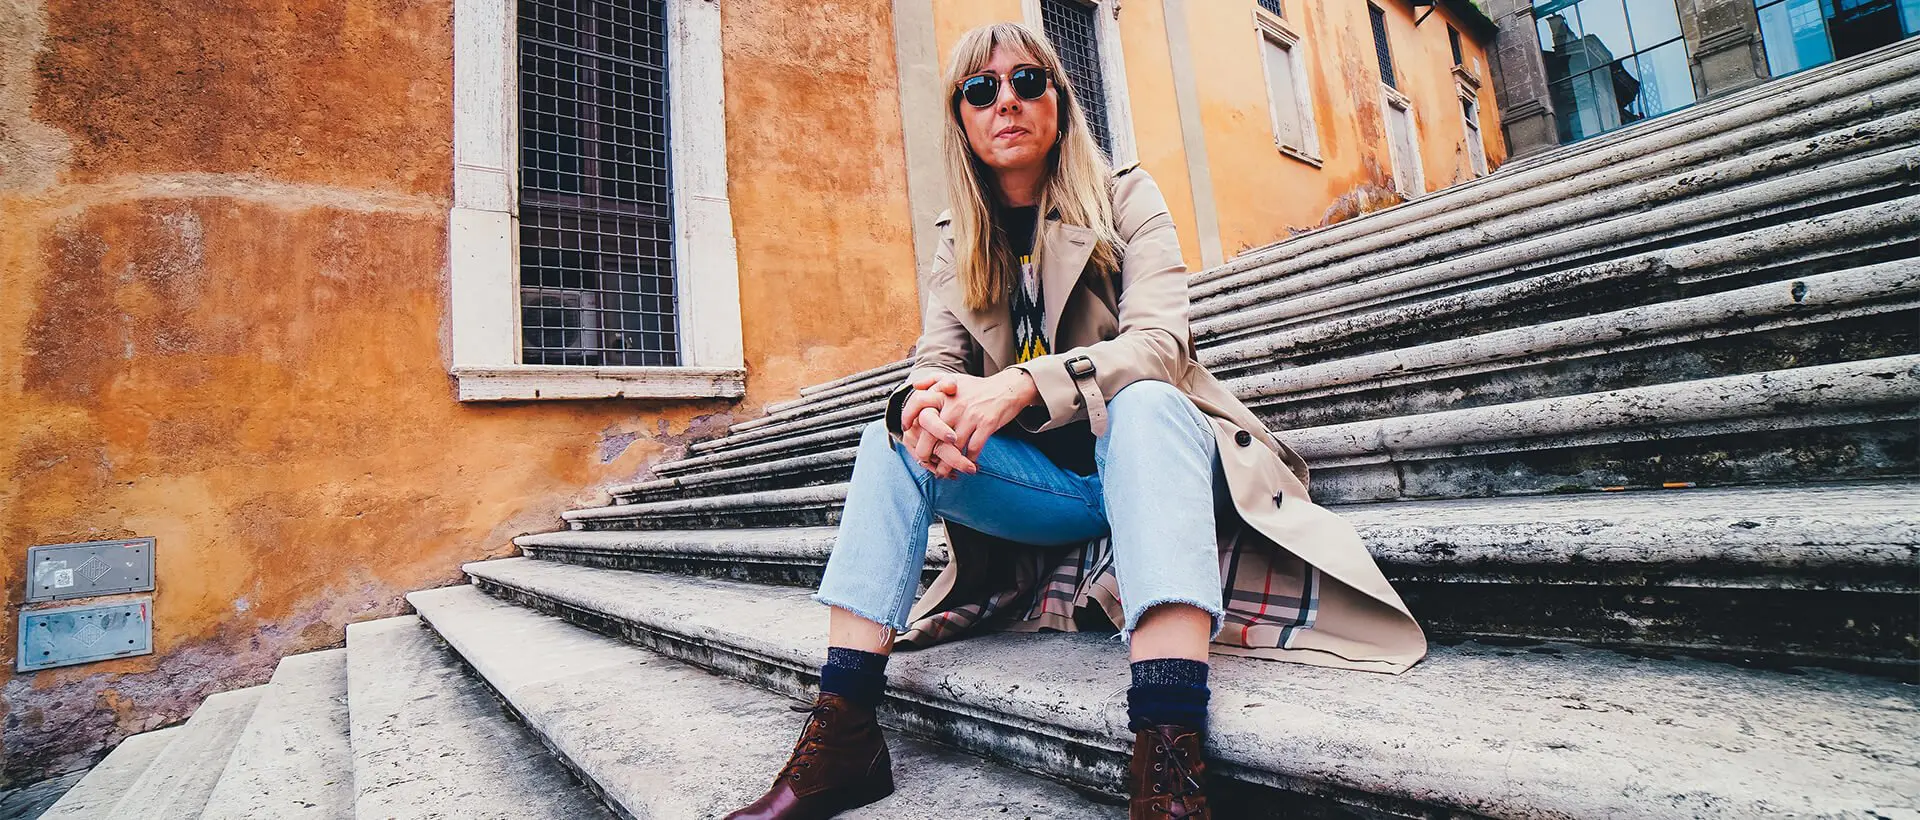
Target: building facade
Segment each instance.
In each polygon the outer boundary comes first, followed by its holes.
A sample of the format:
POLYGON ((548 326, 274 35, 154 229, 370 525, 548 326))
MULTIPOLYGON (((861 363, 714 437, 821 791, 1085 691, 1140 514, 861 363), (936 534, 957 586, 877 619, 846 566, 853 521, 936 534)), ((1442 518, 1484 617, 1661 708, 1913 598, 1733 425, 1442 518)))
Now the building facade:
POLYGON ((932 216, 945 206, 938 162, 941 58, 964 29, 1002 18, 1038 23, 1063 49, 1116 162, 1141 161, 1167 191, 1189 265, 1197 270, 1277 240, 1491 172, 1508 156, 1492 81, 1492 23, 1467 2, 905 0, 821 4, 767 0, 369 0, 109 3, 20 0, 0 14, 0 470, 0 566, 10 635, 22 621, 29 545, 154 536, 155 586, 151 596, 152 653, 8 675, 1 746, 9 780, 88 765, 122 736, 182 719, 206 694, 264 680, 279 656, 340 643, 344 624, 401 611, 406 590, 458 581, 461 562, 509 552, 512 535, 555 528, 561 512, 812 383, 905 357, 919 328, 916 267, 930 256, 932 216))
POLYGON ((1920 33, 1920 0, 1486 0, 1499 28, 1498 83, 1509 145, 1518 156, 1584 139, 1764 82, 1872 50, 1920 33))

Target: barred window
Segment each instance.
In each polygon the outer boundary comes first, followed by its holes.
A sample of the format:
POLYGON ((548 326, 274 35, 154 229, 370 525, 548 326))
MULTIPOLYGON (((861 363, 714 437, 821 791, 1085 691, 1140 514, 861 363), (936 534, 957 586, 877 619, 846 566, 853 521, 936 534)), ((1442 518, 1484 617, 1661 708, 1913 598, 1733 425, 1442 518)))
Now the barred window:
POLYGON ((1041 7, 1044 32, 1060 56, 1069 80, 1074 87, 1096 141, 1104 152, 1112 156, 1112 145, 1107 112, 1107 100, 1096 32, 1095 7, 1076 0, 1043 0, 1041 7))
POLYGON ((1369 4, 1372 29, 1382 82, 1389 87, 1397 88, 1392 57, 1388 37, 1385 14, 1379 7, 1369 4))
POLYGON ((1261 8, 1266 10, 1276 16, 1284 18, 1285 16, 1282 0, 1258 0, 1258 4, 1261 8))
POLYGON ((680 365, 668 157, 666 0, 518 0, 520 84, 520 257, 522 360, 525 364, 667 366, 680 365))

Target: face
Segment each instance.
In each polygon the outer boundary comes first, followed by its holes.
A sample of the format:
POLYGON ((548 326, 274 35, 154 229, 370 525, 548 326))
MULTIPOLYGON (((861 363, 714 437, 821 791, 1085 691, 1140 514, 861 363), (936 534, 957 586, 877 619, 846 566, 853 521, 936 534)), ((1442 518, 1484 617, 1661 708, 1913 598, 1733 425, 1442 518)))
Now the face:
POLYGON ((1042 167, 1058 136, 1059 89, 1050 81, 1038 99, 1022 99, 1006 78, 1020 67, 1037 65, 1031 58, 1005 48, 996 48, 983 71, 992 73, 1000 80, 997 99, 988 107, 978 108, 961 98, 957 104, 962 125, 974 153, 984 164, 998 173, 1029 172, 1042 167))

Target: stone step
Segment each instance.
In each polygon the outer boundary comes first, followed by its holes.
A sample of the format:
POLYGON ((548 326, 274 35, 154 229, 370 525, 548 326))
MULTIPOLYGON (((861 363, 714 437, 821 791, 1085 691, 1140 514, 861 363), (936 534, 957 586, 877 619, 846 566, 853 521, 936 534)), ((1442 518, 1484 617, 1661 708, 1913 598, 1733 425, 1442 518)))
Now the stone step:
POLYGON ((361 820, 400 820, 558 818, 585 820, 613 817, 605 805, 544 748, 540 739, 506 710, 485 683, 470 675, 460 658, 414 615, 349 625, 347 632, 356 816, 361 820))
POLYGON ((885 364, 827 382, 803 388, 798 391, 802 397, 809 397, 830 391, 841 389, 862 381, 887 379, 895 375, 903 375, 911 360, 900 360, 885 364))
MULTIPOLYGON (((408 595, 421 616, 561 756, 629 817, 710 818, 751 801, 766 789, 786 759, 807 717, 788 708, 796 702, 491 598, 471 587, 451 587, 408 595)), ((1091 802, 1068 787, 892 732, 889 741, 898 789, 889 799, 841 816, 849 820, 930 817, 1118 818, 1126 814, 1120 806, 1091 802)))
POLYGON ((780 411, 771 412, 765 416, 732 425, 728 428, 728 436, 743 434, 780 423, 822 414, 848 407, 872 403, 883 398, 904 379, 905 373, 897 375, 889 374, 887 378, 872 385, 862 385, 860 389, 828 397, 815 397, 798 400, 780 411))
MULTIPOLYGON (((1269 279, 1222 296, 1193 302, 1192 327, 1197 338, 1227 340, 1288 320, 1303 321, 1333 310, 1367 307, 1391 299, 1409 299, 1491 279, 1506 281, 1549 276, 1569 268, 1604 264, 1618 257, 1684 248, 1701 242, 1755 234, 1770 227, 1819 219, 1884 204, 1891 211, 1876 222, 1911 225, 1904 217, 1920 194, 1920 148, 1910 140, 1904 146, 1848 159, 1812 173, 1794 174, 1682 200, 1563 230, 1532 224, 1513 225, 1499 233, 1479 233, 1477 246, 1415 259, 1416 250, 1406 247, 1269 279)), ((1908 134, 1920 134, 1920 111, 1903 121, 1908 134)), ((1691 175, 1671 183, 1690 190, 1691 175)), ((1523 214, 1524 220, 1544 219, 1534 213, 1523 214)))
MULTIPOLYGON (((1920 663, 1912 644, 1919 633, 1920 521, 1912 513, 1920 482, 1898 481, 1805 486, 1654 490, 1479 499, 1342 505, 1331 508, 1354 525, 1379 564, 1431 631, 1451 637, 1564 640, 1653 651, 1715 652, 1772 663, 1801 662, 1902 673, 1920 663)), ((815 587, 838 532, 833 527, 702 530, 570 531, 520 536, 514 541, 528 558, 590 566, 815 587)), ((945 532, 936 525, 928 552, 927 579, 946 561, 945 532)))
POLYGON ((191 820, 198 817, 228 764, 233 751, 268 686, 257 686, 210 695, 133 783, 127 787, 110 811, 96 816, 114 820, 191 820))
POLYGON ((1880 61, 1849 61, 1851 70, 1828 75, 1824 82, 1766 86, 1769 93, 1705 117, 1663 117, 1630 136, 1560 154, 1555 160, 1510 168, 1421 198, 1285 240, 1195 275, 1193 295, 1197 303, 1250 282, 1269 281, 1360 257, 1379 254, 1431 237, 1452 237, 1462 230, 1511 214, 1540 210, 1693 165, 1708 164, 1866 121, 1904 106, 1905 85, 1920 77, 1920 49, 1908 47, 1880 61))
POLYGON ((178 733, 185 731, 185 726, 175 726, 128 736, 39 817, 43 820, 95 820, 108 814, 178 733))
MULTIPOLYGON (((1436 647, 1429 660, 1398 678, 1225 656, 1213 657, 1210 751, 1226 817, 1325 816, 1343 807, 1373 816, 1664 817, 1904 816, 1920 809, 1912 784, 1920 690, 1899 682, 1826 670, 1760 671, 1700 660, 1647 658, 1552 643, 1523 648, 1470 643, 1436 647)), ((1114 790, 1120 782, 1130 738, 1125 727, 1126 651, 1100 634, 987 635, 896 657, 890 665, 888 720, 912 731, 999 757, 1012 765, 1095 789, 1114 790)), ((673 657, 791 695, 806 691, 824 654, 826 613, 797 589, 573 566, 520 558, 468 565, 475 582, 501 598, 547 611, 673 657)), ((522 675, 551 675, 550 664, 521 663, 522 675)))
MULTIPOLYGON (((1320 503, 1515 495, 1623 485, 1658 486, 1673 482, 1718 485, 1903 476, 1917 472, 1912 421, 1920 416, 1920 354, 1702 379, 1282 431, 1277 435, 1313 465, 1312 497, 1320 503)), ((844 483, 820 484, 567 511, 562 517, 577 529, 686 529, 835 524, 844 483)), ((847 427, 842 436, 856 439, 860 430, 847 427)))
POLYGON ((317 820, 346 820, 353 817, 354 782, 347 705, 347 652, 343 648, 283 657, 199 817, 203 820, 310 818, 317 820))

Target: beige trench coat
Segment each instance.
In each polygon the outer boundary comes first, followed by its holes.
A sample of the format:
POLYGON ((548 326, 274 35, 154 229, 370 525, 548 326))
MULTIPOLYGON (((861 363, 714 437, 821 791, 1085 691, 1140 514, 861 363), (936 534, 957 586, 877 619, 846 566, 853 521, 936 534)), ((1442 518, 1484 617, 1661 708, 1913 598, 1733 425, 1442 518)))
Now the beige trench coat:
MULTIPOLYGON (((1126 247, 1117 278, 1088 269, 1093 232, 1052 218, 1044 222, 1040 263, 1047 337, 1058 352, 1017 365, 1032 376, 1042 401, 1017 421, 1037 433, 1087 418, 1104 434, 1104 400, 1134 381, 1157 380, 1179 387, 1213 422, 1221 462, 1240 520, 1223 520, 1217 525, 1223 572, 1232 567, 1225 595, 1230 624, 1211 646, 1214 651, 1333 667, 1399 673, 1426 656, 1424 633, 1347 522, 1307 498, 1308 466, 1197 361, 1188 322, 1188 277, 1167 205, 1148 173, 1131 165, 1116 172, 1114 194, 1116 228, 1126 247), (1260 600, 1261 591, 1306 589, 1302 601, 1316 596, 1317 612, 1286 629, 1265 625, 1258 612, 1235 612, 1237 600, 1260 600)), ((956 272, 949 216, 937 220, 943 236, 923 286, 923 327, 909 381, 940 371, 984 375, 996 374, 1015 359, 1013 334, 1005 305, 979 312, 968 309, 956 272)), ((961 604, 966 568, 991 553, 980 534, 950 524, 951 560, 914 607, 910 622, 961 604)), ((911 385, 900 386, 889 403, 890 426, 898 430, 898 409, 911 385)))

